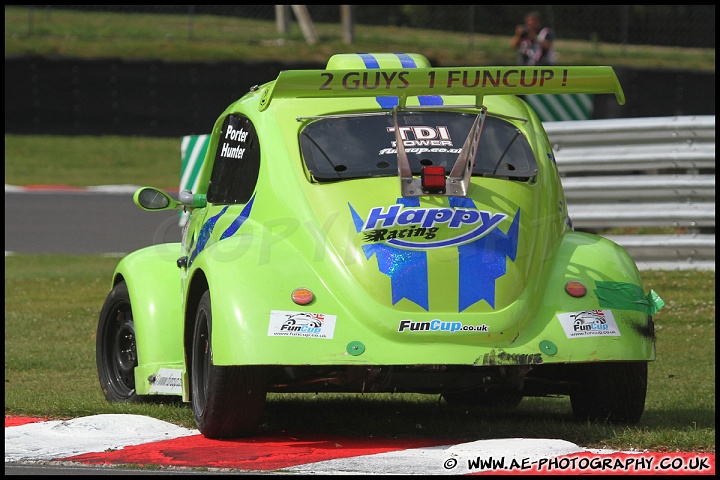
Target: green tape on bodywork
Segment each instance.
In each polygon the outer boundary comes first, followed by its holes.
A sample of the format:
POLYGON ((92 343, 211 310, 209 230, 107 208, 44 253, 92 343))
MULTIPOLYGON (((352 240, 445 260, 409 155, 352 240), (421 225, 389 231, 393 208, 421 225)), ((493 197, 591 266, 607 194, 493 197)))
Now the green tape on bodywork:
POLYGON ((649 315, 653 315, 662 308, 665 304, 658 294, 652 290, 646 295, 641 287, 634 284, 622 282, 596 282, 596 288, 594 292, 598 299, 601 307, 641 311, 649 315))

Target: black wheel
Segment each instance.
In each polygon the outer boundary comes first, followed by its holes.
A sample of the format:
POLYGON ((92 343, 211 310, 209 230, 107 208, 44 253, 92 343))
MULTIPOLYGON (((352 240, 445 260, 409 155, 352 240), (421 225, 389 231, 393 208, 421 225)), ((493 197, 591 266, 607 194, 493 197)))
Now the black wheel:
POLYGON ((603 362, 601 363, 592 363, 581 366, 577 379, 577 385, 570 394, 571 404, 575 420, 595 422, 638 424, 643 413, 647 389, 647 375, 648 369, 647 362, 603 362))
POLYGON ((194 419, 201 433, 208 438, 226 438, 250 436, 256 432, 263 419, 267 390, 267 369, 261 366, 214 366, 212 360, 211 336, 212 332, 212 316, 209 292, 205 292, 199 304, 196 317, 192 346, 192 353, 190 373, 191 389, 191 397, 194 419))
POLYGON ((441 395, 449 405, 456 406, 480 407, 491 408, 514 408, 518 406, 523 398, 523 395, 519 393, 514 393, 487 391, 480 389, 474 389, 470 390, 445 392, 441 395))
POLYGON ((111 290, 105 301, 100 314, 96 339, 96 363, 101 387, 106 399, 111 402, 131 402, 139 401, 135 391, 134 368, 138 365, 132 309, 126 282, 120 282, 111 290))

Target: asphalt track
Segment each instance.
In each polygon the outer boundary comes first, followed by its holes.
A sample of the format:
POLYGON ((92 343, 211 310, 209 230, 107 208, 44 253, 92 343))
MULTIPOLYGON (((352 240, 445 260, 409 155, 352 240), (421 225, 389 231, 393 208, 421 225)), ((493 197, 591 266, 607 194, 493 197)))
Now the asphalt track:
MULTIPOLYGON (((96 415, 61 421, 30 418, 5 417, 5 473, 22 475, 173 474, 363 474, 386 475, 561 474, 715 474, 715 454, 708 454, 597 450, 587 449, 563 440, 522 438, 483 440, 460 443, 435 438, 409 439, 347 438, 325 433, 298 437, 282 434, 244 439, 208 440, 196 430, 187 429, 151 418, 137 415, 96 415), (667 466, 673 462, 679 468, 662 468, 663 460, 667 466)), ((145 213, 131 203, 135 186, 95 187, 80 190, 63 187, 33 187, 21 189, 5 186, 5 253, 121 254, 154 244, 180 241, 178 212, 145 213)))
POLYGON ((144 212, 134 205, 131 194, 139 187, 126 186, 92 187, 88 189, 74 189, 66 187, 11 187, 5 186, 5 251, 21 253, 82 254, 117 254, 128 253, 143 247, 163 243, 180 241, 179 213, 175 211, 163 212, 144 212))

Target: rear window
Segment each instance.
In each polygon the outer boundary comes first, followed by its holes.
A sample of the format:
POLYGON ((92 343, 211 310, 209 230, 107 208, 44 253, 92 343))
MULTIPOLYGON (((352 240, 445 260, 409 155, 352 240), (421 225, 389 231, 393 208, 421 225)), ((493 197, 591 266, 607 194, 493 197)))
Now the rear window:
MULTIPOLYGON (((397 175, 397 154, 393 119, 392 115, 372 115, 368 116, 346 116, 321 118, 308 125, 300 134, 300 143, 304 161, 315 180, 322 182, 348 179, 397 175)), ((450 173, 477 115, 468 113, 434 111, 430 112, 398 112, 398 123, 410 165, 414 175, 419 175, 423 166, 433 165, 445 167, 446 174, 450 173)), ((537 164, 530 145, 520 131, 511 123, 495 117, 486 117, 480 139, 473 175, 483 175, 522 180, 526 180, 537 175, 537 164)))

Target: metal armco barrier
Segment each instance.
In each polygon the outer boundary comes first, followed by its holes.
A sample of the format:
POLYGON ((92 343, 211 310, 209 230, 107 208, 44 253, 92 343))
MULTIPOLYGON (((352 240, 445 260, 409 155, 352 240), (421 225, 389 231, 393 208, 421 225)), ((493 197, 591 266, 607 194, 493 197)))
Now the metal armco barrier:
POLYGON ((545 128, 551 141, 566 195, 570 216, 576 229, 598 233, 616 242, 628 251, 642 269, 682 269, 715 270, 715 115, 615 119, 544 123, 545 128), (646 233, 660 230, 673 232, 668 234, 646 233))
MULTIPOLYGON (((624 247, 642 270, 715 270, 715 115, 551 122, 544 124, 553 148, 567 199, 569 213, 575 229, 600 234, 624 247), (673 232, 665 234, 641 233, 660 229, 673 232), (614 234, 616 230, 637 230, 638 232, 614 234)), ((180 189, 195 189, 198 171, 207 150, 208 135, 195 135, 182 138, 182 176, 180 189)))

